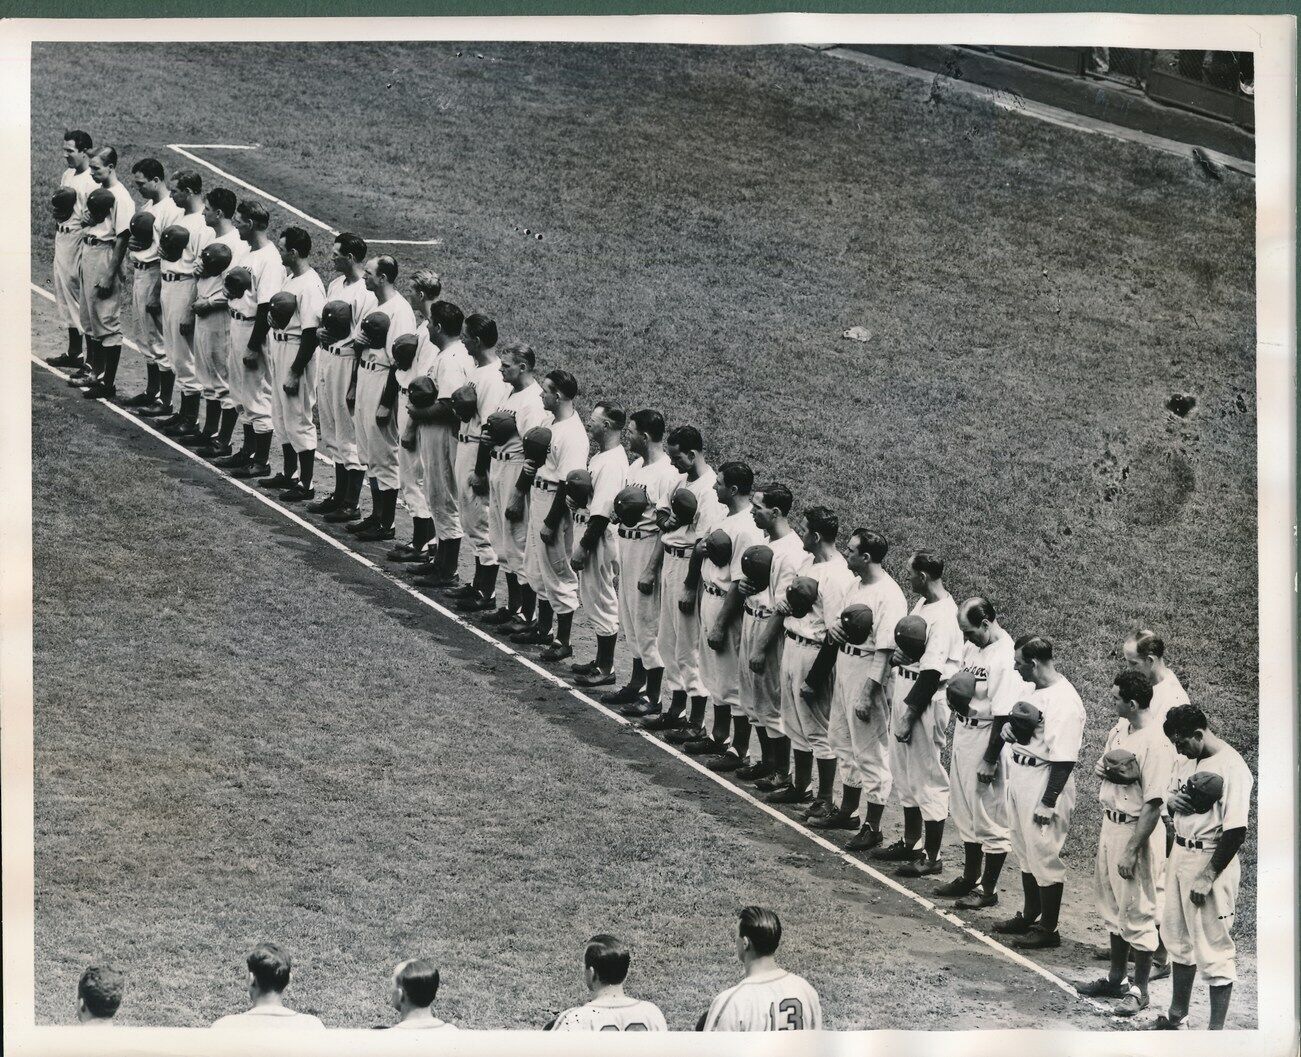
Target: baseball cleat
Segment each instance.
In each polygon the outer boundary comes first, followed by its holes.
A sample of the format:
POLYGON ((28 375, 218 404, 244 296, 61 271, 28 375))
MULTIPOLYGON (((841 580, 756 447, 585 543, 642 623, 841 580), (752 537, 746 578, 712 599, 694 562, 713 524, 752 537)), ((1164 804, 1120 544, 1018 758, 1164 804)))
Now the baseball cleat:
POLYGON ((83 398, 90 399, 102 399, 113 400, 116 395, 116 388, 113 386, 107 386, 99 380, 93 384, 85 388, 82 392, 83 398))
POLYGON ((533 624, 513 633, 509 636, 511 642, 522 645, 542 645, 551 643, 549 635, 541 631, 533 624))
POLYGON ((233 468, 230 476, 240 479, 250 479, 264 476, 269 473, 269 466, 264 463, 260 463, 249 462, 233 468))
POLYGON ((706 764, 709 770, 718 773, 733 773, 738 771, 745 765, 745 761, 738 755, 730 752, 710 760, 706 764))
POLYGON ((504 626, 515 618, 515 614, 509 609, 503 607, 495 610, 480 618, 480 622, 485 625, 495 627, 504 626))
POLYGON ((772 804, 796 805, 809 802, 813 796, 811 789, 799 790, 790 784, 769 793, 764 797, 766 802, 772 804))
POLYGON ((955 901, 955 908, 965 910, 974 910, 991 908, 998 904, 998 893, 989 894, 978 888, 970 894, 955 901))
POLYGON ((1166 1013, 1160 1013, 1151 1024, 1149 1030, 1178 1030, 1183 1029, 1187 1021, 1187 1016, 1173 1017, 1166 1013))
POLYGON ((583 674, 599 670, 598 664, 593 660, 588 662, 576 662, 570 665, 570 671, 575 674, 583 674))
POLYGON ((999 934, 1012 935, 1025 935, 1034 925, 1026 920, 1019 910, 1012 918, 994 925, 992 931, 999 934))
POLYGON ((66 379, 65 384, 71 388, 79 388, 91 383, 97 377, 89 367, 83 365, 83 368, 66 379))
POLYGON ((534 621, 520 613, 515 615, 507 623, 501 626, 502 633, 508 635, 513 635, 521 633, 534 627, 534 621))
POLYGON ((159 401, 140 409, 137 413, 140 417, 156 420, 159 419, 166 419, 174 416, 174 409, 172 404, 159 401))
POLYGON ((1076 985, 1076 992, 1085 997, 1116 998, 1123 998, 1127 996, 1132 985, 1128 977, 1119 982, 1113 982, 1108 978, 1101 978, 1085 983, 1076 985))
POLYGON ((333 524, 348 524, 362 518, 360 508, 355 506, 340 506, 323 517, 325 522, 333 524))
POLYGON ((1149 978, 1149 982, 1153 982, 1165 979, 1170 977, 1172 973, 1170 960, 1169 962, 1168 958, 1165 962, 1159 963, 1154 962, 1149 978))
POLYGON ((495 595, 486 599, 476 594, 457 600, 452 607, 461 612, 471 613, 492 611, 496 605, 495 595))
MULTIPOLYGON (((641 728, 649 731, 660 732, 670 732, 682 729, 687 725, 687 719, 682 714, 661 713, 654 716, 648 716, 640 724, 641 728)), ((613 677, 611 673, 611 681, 613 677)))
POLYGON ((789 772, 779 772, 774 769, 770 775, 756 781, 756 788, 764 792, 770 792, 791 784, 791 776, 789 772))
POLYGON ((201 449, 209 446, 213 439, 213 435, 206 434, 198 430, 191 433, 184 432, 177 437, 178 442, 187 447, 194 449, 201 449))
POLYGON ((1125 998, 1113 1008, 1113 1015, 1120 1017, 1132 1017, 1149 1007, 1149 996, 1141 992, 1137 986, 1132 986, 1125 998))
POLYGON ((1109 947, 1095 947, 1092 952, 1093 960, 1103 962, 1110 962, 1111 958, 1111 952, 1109 947))
POLYGON ((618 712, 625 717, 637 719, 644 718, 662 713, 662 708, 658 702, 652 704, 647 698, 643 697, 631 704, 619 707, 618 712))
POLYGON ((858 828, 857 816, 838 810, 831 813, 811 818, 807 821, 811 828, 821 829, 854 830, 858 828))
POLYGON ((642 694, 640 686, 634 686, 630 684, 626 684, 618 690, 602 695, 601 703, 609 705, 621 705, 632 704, 639 700, 642 694))
POLYGON ((129 408, 142 408, 151 406, 156 403, 156 395, 146 392, 142 392, 129 398, 123 402, 123 406, 129 408))
POLYGON ((692 726, 688 724, 671 729, 664 735, 664 740, 671 744, 681 745, 689 741, 698 740, 704 737, 704 732, 701 728, 692 726))
POLYGON ((1050 932, 1037 925, 1029 927, 1026 933, 1013 940, 1013 946, 1022 949, 1052 949, 1060 947, 1061 941, 1059 932, 1055 930, 1050 932))
POLYGON ((820 797, 816 797, 812 802, 801 814, 802 820, 807 822, 831 816, 835 813, 834 807, 820 797))
POLYGON ((692 756, 715 756, 724 754, 727 750, 724 742, 718 741, 711 737, 704 737, 687 741, 683 745, 683 749, 686 754, 692 756))
POLYGON ((760 762, 755 764, 742 767, 735 772, 737 778, 744 781, 754 782, 766 778, 772 774, 772 768, 766 763, 760 762))
POLYGON ((287 503, 296 503, 315 498, 315 490, 311 487, 303 487, 300 482, 282 491, 280 495, 280 501, 287 503))
POLYGON ((385 556, 387 560, 397 562, 417 562, 423 560, 423 551, 406 542, 389 550, 385 556))
POLYGON ((295 486, 299 483, 295 477, 288 475, 283 472, 279 472, 271 476, 262 479, 258 481, 258 487, 269 490, 284 490, 295 486))
POLYGON ((897 876, 916 878, 941 874, 943 870, 942 862, 939 858, 933 859, 924 856, 915 861, 906 863, 897 868, 895 872, 897 876))
POLYGON ((381 525, 377 523, 369 528, 354 535, 359 542, 382 542, 394 539, 396 534, 394 527, 381 525))
POLYGON ((61 368, 81 368, 85 362, 82 357, 64 353, 64 354, 46 359, 45 363, 51 366, 61 368))
POLYGON ((567 644, 563 644, 554 640, 549 647, 540 653, 539 660, 548 663, 557 663, 566 660, 573 655, 572 647, 567 644))
POLYGON ((975 890, 976 884, 962 877, 958 877, 951 881, 936 888, 933 893, 940 898, 955 898, 968 895, 975 890))
POLYGON ((333 493, 321 499, 308 505, 305 509, 308 512, 314 514, 323 514, 332 512, 339 509, 340 503, 338 496, 333 493))
POLYGON ((207 445, 196 450, 196 454, 208 460, 213 461, 231 456, 234 452, 230 445, 223 445, 214 442, 207 445))
POLYGON ((444 591, 444 596, 453 600, 471 598, 477 596, 477 591, 473 584, 461 581, 451 586, 444 591))
POLYGON ((215 460, 215 464, 219 467, 229 469, 245 465, 251 460, 251 455, 247 452, 242 450, 238 452, 215 460))
POLYGON ((346 526, 346 531, 355 535, 362 532, 367 531, 371 528, 379 524, 378 516, 373 513, 368 515, 360 520, 346 526))
POLYGON ((846 843, 845 850, 852 851, 867 851, 881 844, 884 838, 880 831, 864 824, 859 830, 857 834, 846 843))
POLYGON ((879 861, 896 862, 909 862, 925 854, 919 849, 906 843, 901 839, 888 846, 879 850, 873 854, 872 858, 879 861))

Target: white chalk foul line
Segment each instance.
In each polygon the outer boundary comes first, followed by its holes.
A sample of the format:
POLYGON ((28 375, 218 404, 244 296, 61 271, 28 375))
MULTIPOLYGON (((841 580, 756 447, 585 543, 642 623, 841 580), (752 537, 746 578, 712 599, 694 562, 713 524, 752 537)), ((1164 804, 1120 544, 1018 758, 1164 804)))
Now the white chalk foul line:
MULTIPOLYGON (((197 164, 207 168, 227 180, 275 204, 294 215, 332 235, 339 235, 339 230, 308 214, 282 199, 240 178, 193 153, 190 149, 226 149, 249 150, 256 149, 254 145, 208 144, 168 144, 167 148, 197 164)), ((368 243, 396 245, 426 246, 441 245, 442 239, 418 240, 382 239, 366 237, 368 243)))
MULTIPOLYGON (((913 890, 877 870, 789 816, 732 783, 689 756, 636 725, 528 657, 400 579, 380 565, 258 490, 235 478, 115 404, 101 399, 100 403, 116 415, 154 437, 178 453, 217 476, 344 555, 385 579, 404 593, 512 659, 530 671, 621 726, 626 727, 649 744, 846 863, 1019 966, 1034 973, 1067 994, 1101 1012, 1111 1014, 1110 1006, 1079 994, 1073 986, 1044 967, 998 941, 913 890)), ((33 354, 32 363, 65 380, 69 376, 33 354)), ((32 282, 32 291, 54 302, 52 294, 32 282)), ((138 351, 136 344, 124 337, 124 344, 138 351)))

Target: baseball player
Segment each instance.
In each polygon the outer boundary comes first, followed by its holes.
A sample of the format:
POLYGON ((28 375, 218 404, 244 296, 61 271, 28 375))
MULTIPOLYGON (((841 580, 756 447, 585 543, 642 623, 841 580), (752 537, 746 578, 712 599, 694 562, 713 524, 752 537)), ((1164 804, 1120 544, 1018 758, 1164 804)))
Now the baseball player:
MULTIPOLYGON (((527 528, 527 510, 528 494, 517 487, 524 465, 522 437, 535 427, 549 425, 550 416, 543 405, 541 388, 532 374, 537 361, 533 349, 523 342, 508 342, 500 351, 501 377, 510 390, 497 409, 513 419, 515 430, 504 443, 494 444, 487 436, 483 446, 491 462, 488 472, 489 521, 492 549, 505 569, 508 596, 506 605, 484 617, 482 622, 510 634, 521 632, 532 625, 537 597, 528 582, 524 563, 527 528)), ((482 477, 482 454, 476 464, 476 476, 482 477)))
POLYGON ((66 353, 48 360, 52 366, 74 369, 81 367, 84 362, 80 302, 80 266, 86 198, 98 186, 89 169, 89 153, 93 147, 91 137, 82 130, 70 130, 63 133, 63 148, 66 166, 60 178, 60 190, 67 189, 75 196, 70 203, 56 213, 52 282, 57 313, 67 332, 68 345, 66 353))
POLYGON ((570 563, 573 549, 573 524, 565 499, 567 478, 571 472, 585 469, 590 445, 588 435, 573 405, 580 388, 572 375, 562 370, 553 370, 546 375, 541 386, 543 407, 550 416, 550 445, 544 462, 535 468, 525 467, 517 487, 532 489, 527 507, 526 577, 537 593, 537 617, 534 626, 512 636, 512 641, 524 645, 546 645, 539 658, 547 662, 560 662, 574 655, 570 642, 573 617, 579 603, 577 576, 570 563), (555 623, 555 636, 550 635, 553 618, 555 623))
POLYGON ((266 1031, 271 1030, 323 1029, 324 1025, 315 1015, 295 1011, 285 1003, 284 993, 289 984, 292 966, 288 953, 274 943, 259 943, 246 958, 248 974, 248 995, 252 1005, 247 1011, 221 1017, 211 1025, 214 1030, 266 1031))
POLYGON ((135 211, 134 201, 116 176, 117 154, 113 147, 100 147, 89 155, 90 172, 98 187, 86 197, 86 216, 83 222, 81 255, 79 260, 80 318, 90 369, 83 376, 75 376, 70 382, 82 387, 87 398, 113 398, 116 394, 115 380, 121 352, 120 291, 119 277, 128 246, 130 221, 135 211))
POLYGON ((227 361, 229 391, 237 409, 244 417, 244 438, 241 450, 233 455, 216 461, 217 465, 229 468, 234 478, 264 477, 270 473, 269 459, 272 436, 272 400, 270 374, 266 347, 271 299, 282 289, 285 279, 285 268, 278 248, 268 234, 270 216, 261 203, 245 200, 236 205, 236 228, 248 248, 239 267, 228 273, 227 281, 240 273, 243 292, 228 302, 230 344, 227 361))
POLYGON ((663 664, 658 648, 659 596, 660 529, 655 513, 683 478, 664 450, 665 422, 661 413, 652 409, 640 409, 631 416, 630 448, 634 459, 628 470, 628 486, 644 491, 647 503, 635 524, 620 524, 617 530, 619 624, 632 652, 632 669, 628 682, 618 690, 604 694, 600 700, 636 715, 652 715, 660 699, 663 664))
POLYGON ((1012 848, 1021 869, 1025 907, 1011 919, 995 926, 994 932, 1014 936, 1013 945, 1033 950, 1060 947, 1057 928, 1064 887, 1065 867, 1061 857, 1075 801, 1074 767, 1080 749, 1086 717, 1081 698, 1071 683, 1054 668, 1052 642, 1040 636, 1025 636, 1015 641, 1016 668, 1022 679, 1035 685, 1032 693, 1015 704, 1007 719, 996 726, 991 722, 991 744, 981 768, 988 776, 994 767, 995 730, 1003 742, 1016 742, 1008 747, 1011 758, 1007 766, 1007 811, 1012 848))
POLYGON ((1123 645, 1123 650, 1127 665, 1146 674, 1153 685, 1153 698, 1150 706, 1158 728, 1163 724, 1165 716, 1171 708, 1190 703, 1189 697, 1178 677, 1165 663, 1165 645, 1163 639, 1150 630, 1142 629, 1127 637, 1123 645))
POLYGON ((705 458, 702 436, 697 428, 686 424, 673 430, 666 437, 665 450, 675 470, 685 477, 679 486, 694 495, 696 509, 692 519, 684 523, 673 516, 671 497, 656 511, 661 529, 660 609, 658 619, 657 648, 664 666, 663 687, 671 695, 667 712, 649 706, 660 714, 644 720, 645 728, 655 730, 672 730, 687 725, 702 732, 707 695, 700 677, 700 634, 695 589, 687 586, 692 556, 696 543, 712 531, 725 512, 715 498, 716 473, 705 458), (688 697, 691 701, 692 720, 686 719, 688 697))
POLYGON ((499 560, 490 538, 487 473, 478 473, 477 464, 483 449, 483 424, 491 413, 504 402, 512 389, 502 378, 500 360, 496 351, 498 333, 496 323, 486 315, 474 313, 465 320, 462 341, 472 360, 467 385, 470 391, 457 390, 467 398, 460 413, 454 469, 460 523, 474 555, 475 569, 473 580, 462 588, 449 591, 457 609, 464 612, 492 611, 496 603, 495 594, 499 560))
POLYGON ((792 611, 787 597, 775 600, 774 609, 783 617, 785 639, 779 676, 782 728, 791 745, 793 764, 790 782, 767 793, 768 802, 780 804, 800 804, 815 799, 806 815, 807 820, 836 813, 832 801, 837 759, 829 743, 831 688, 827 680, 815 677, 811 670, 826 639, 829 626, 837 620, 844 606, 844 597, 855 581, 835 543, 839 534, 839 518, 829 508, 817 506, 805 510, 804 548, 813 558, 800 574, 817 584, 817 593, 808 612, 801 616, 792 611), (818 773, 818 793, 814 799, 810 789, 815 759, 818 773))
POLYGON ((408 959, 398 964, 393 971, 390 995, 390 1005, 398 1012, 399 1021, 391 1026, 394 1030, 457 1030, 456 1025, 446 1022, 434 1015, 432 1008, 440 985, 440 973, 434 962, 427 959, 408 959))
POLYGON ((777 612, 776 601, 784 598, 789 585, 813 561, 800 536, 789 523, 794 495, 785 484, 769 481, 752 494, 752 511, 756 525, 766 537, 762 545, 768 549, 766 583, 757 584, 746 567, 746 555, 742 554, 743 579, 738 586, 744 602, 738 660, 738 698, 758 737, 761 757, 755 764, 737 769, 736 775, 743 780, 756 781, 764 792, 781 787, 789 781, 790 743, 782 731, 780 675, 785 639, 783 617, 777 612))
POLYGON ((893 629, 908 612, 903 590, 881 565, 890 547, 882 533, 859 527, 850 536, 846 566, 855 578, 844 595, 840 618, 830 623, 827 640, 837 648, 828 736, 842 779, 842 801, 836 813, 812 820, 811 825, 823 829, 851 828, 857 831, 847 844, 848 850, 870 850, 883 842, 879 823, 892 785, 889 757, 890 737, 890 707, 884 691, 894 647, 893 629), (870 615, 870 628, 861 642, 850 642, 845 615, 855 606, 866 607, 870 615), (856 817, 865 797, 861 826, 856 817))
MULTIPOLYGON (((393 347, 394 375, 398 390, 395 406, 395 422, 399 442, 396 455, 400 499, 411 516, 413 537, 410 544, 398 544, 385 555, 389 560, 405 562, 424 562, 425 546, 433 536, 433 521, 428 501, 428 492, 420 450, 418 415, 433 411, 433 404, 425 404, 425 396, 433 395, 432 376, 441 353, 440 347, 430 339, 430 310, 438 303, 440 316, 460 323, 460 308, 445 302, 418 300, 412 307, 416 322, 415 331, 395 342, 393 347), (419 379, 427 379, 415 387, 415 396, 422 405, 418 408, 414 405, 412 385, 419 379)), ((424 287, 413 284, 413 292, 418 299, 427 296, 424 287)))
POLYGON ((736 938, 736 955, 745 968, 745 977, 742 982, 720 993, 713 1001, 699 1028, 705 1031, 767 1031, 822 1030, 821 1003, 815 990, 805 979, 780 967, 774 958, 783 932, 776 912, 755 905, 740 909, 736 938))
POLYGON ((557 1031, 668 1031, 667 1024, 661 1010, 650 1001, 633 999, 625 994, 624 987, 630 964, 630 952, 622 941, 610 934, 597 934, 588 941, 584 954, 584 981, 592 997, 586 1004, 565 1010, 557 1016, 549 1027, 557 1031))
POLYGON ((1121 1016, 1133 1016, 1149 1005, 1148 985, 1158 938, 1157 933, 1155 880, 1151 835, 1158 827, 1162 805, 1169 791, 1175 760, 1174 750, 1150 711, 1152 683, 1144 673, 1129 668, 1115 677, 1110 695, 1118 718, 1108 735, 1103 753, 1093 771, 1101 779, 1099 798, 1104 810, 1094 875, 1097 907, 1110 936, 1111 966, 1108 977, 1077 987, 1082 995, 1123 999, 1113 1012, 1121 1016), (1126 974, 1131 952, 1136 966, 1132 983, 1126 974))
POLYGON ((1167 893, 1161 931, 1173 963, 1172 999, 1167 1013, 1159 1015, 1152 1027, 1161 1030, 1177 1029, 1185 1023, 1197 971, 1205 975, 1209 988, 1211 1030, 1223 1030, 1236 975, 1235 948, 1232 934, 1241 869, 1238 852, 1247 834, 1253 775, 1240 754, 1210 729, 1207 719, 1199 707, 1189 704, 1171 708, 1162 728, 1178 753, 1165 809, 1175 837, 1167 870, 1167 893))
POLYGON ((312 247, 310 236, 300 227, 292 226, 283 230, 277 242, 286 273, 282 289, 272 300, 269 357, 271 370, 273 430, 282 437, 283 471, 260 480, 259 487, 280 491, 283 502, 297 502, 314 498, 313 479, 317 438, 313 415, 315 405, 317 333, 325 300, 325 286, 318 273, 306 263, 312 247))
POLYGON ((208 415, 203 432, 208 439, 196 452, 208 459, 226 458, 234 453, 230 443, 239 414, 229 389, 230 314, 224 279, 229 268, 241 265, 248 248, 233 223, 237 202, 235 194, 226 188, 214 188, 205 195, 204 217, 214 236, 200 255, 201 269, 196 288, 194 340, 197 370, 208 415), (226 261, 221 268, 216 267, 216 261, 226 261), (224 252, 215 247, 226 247, 224 252))
POLYGON ((438 538, 427 581, 432 587, 459 587, 457 574, 463 530, 459 506, 456 472, 459 420, 452 403, 452 395, 468 383, 476 366, 464 342, 464 316, 459 308, 450 305, 454 312, 441 309, 448 302, 435 302, 431 307, 428 327, 431 340, 440 350, 433 372, 433 379, 439 398, 428 423, 422 423, 419 433, 420 454, 428 504, 432 518, 432 533, 438 538))
POLYGON ((997 905, 997 883, 1011 846, 1006 817, 1006 764, 1001 755, 994 773, 981 782, 978 772, 989 742, 992 718, 1009 714, 1015 702, 1034 690, 1022 682, 1016 671, 1013 640, 998 623, 994 605, 987 598, 975 597, 965 600, 958 610, 958 621, 965 642, 959 674, 966 678, 950 680, 947 699, 955 719, 949 769, 950 811, 964 849, 963 875, 936 889, 936 896, 955 898, 959 909, 981 909, 997 905))
POLYGON ((596 636, 596 658, 592 663, 572 665, 576 684, 588 688, 613 684, 615 680, 613 669, 619 622, 618 594, 615 585, 617 539, 613 523, 615 498, 627 482, 629 459, 621 440, 628 416, 622 407, 610 401, 603 401, 595 406, 589 420, 590 435, 598 450, 588 461, 586 495, 574 487, 574 474, 570 475, 565 497, 570 507, 577 538, 571 556, 571 566, 577 573, 580 606, 586 614, 596 636))
POLYGON ((350 323, 349 334, 323 344, 317 375, 318 382, 317 403, 320 448, 333 464, 335 478, 334 491, 328 496, 306 506, 307 512, 325 515, 326 522, 343 524, 361 519, 359 502, 366 475, 359 453, 353 417, 347 401, 356 371, 357 356, 362 340, 361 324, 365 317, 378 308, 378 303, 365 280, 364 265, 368 250, 365 240, 350 232, 340 232, 333 240, 332 264, 337 274, 328 285, 326 293, 327 304, 336 301, 348 306, 350 323))
POLYGON ((942 863, 939 858, 950 795, 949 780, 940 758, 950 717, 944 686, 962 664, 963 640, 955 602, 943 584, 944 561, 931 551, 914 552, 908 565, 911 590, 921 596, 911 611, 926 622, 926 647, 917 661, 897 649, 890 677, 891 726, 890 763, 893 785, 904 811, 904 834, 902 840, 875 853, 875 859, 904 863, 896 872, 902 876, 917 877, 942 873, 942 863), (919 856, 916 845, 924 833, 923 850, 919 856))
POLYGON ((172 200, 183 212, 174 225, 189 232, 189 239, 176 260, 169 260, 167 253, 161 253, 162 237, 160 233, 161 275, 161 321, 165 351, 181 398, 178 413, 162 421, 160 428, 166 434, 180 439, 198 436, 201 431, 197 420, 203 393, 196 370, 194 343, 195 315, 193 306, 196 296, 202 248, 215 236, 205 221, 201 176, 192 170, 181 170, 172 176, 172 200))

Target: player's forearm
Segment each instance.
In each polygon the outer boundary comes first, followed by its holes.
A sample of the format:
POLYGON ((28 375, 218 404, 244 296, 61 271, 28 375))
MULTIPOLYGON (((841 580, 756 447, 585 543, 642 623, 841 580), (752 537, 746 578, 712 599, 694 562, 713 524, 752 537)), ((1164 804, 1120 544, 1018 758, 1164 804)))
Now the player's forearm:
POLYGON ((825 640, 820 647, 817 655, 806 676, 805 683, 810 687, 817 689, 827 685, 841 651, 835 643, 825 640))
POLYGON ((1247 831, 1245 827, 1237 828, 1223 831, 1218 844, 1211 857, 1210 867, 1216 877, 1223 871, 1236 855, 1245 839, 1247 831))
POLYGON ((480 438, 475 464, 475 475, 482 476, 487 474, 494 445, 486 433, 480 438))
POLYGON ((663 564, 664 554, 664 548, 661 540, 657 540, 653 553, 647 563, 644 575, 651 576, 658 582, 663 564))
POLYGON ((438 399, 429 410, 430 414, 429 423, 441 425, 454 425, 458 419, 450 399, 438 399))
POLYGON ((996 763, 1006 743, 1002 737, 1002 730, 1009 718, 1005 716, 995 716, 991 718, 989 738, 983 757, 984 761, 989 764, 996 763))
POLYGON ((115 235, 111 275, 118 276, 129 246, 129 230, 115 235))
POLYGON ((269 330, 269 320, 270 302, 263 302, 258 304, 255 313, 254 323, 248 344, 248 348, 255 351, 260 351, 264 344, 266 336, 269 330))
POLYGON ((299 349, 291 366, 291 371, 296 375, 303 375, 318 346, 317 328, 307 328, 302 332, 299 349))
POLYGON ((390 410, 395 407, 397 398, 400 392, 400 385, 394 368, 390 368, 386 377, 385 385, 380 397, 379 405, 390 410))
POLYGON ((731 583, 725 596, 716 621, 715 630, 725 633, 736 619, 741 611, 744 600, 736 583, 731 583))
POLYGON ((580 540, 580 547, 589 554, 595 551, 604 535, 609 524, 609 518, 601 515, 590 515, 588 521, 586 530, 580 540))
POLYGON ((1048 781, 1042 799, 1042 804, 1046 807, 1053 808, 1072 773, 1075 766, 1075 761, 1050 761, 1048 765, 1049 769, 1048 781))
POLYGON ((767 652, 783 631, 783 618, 774 614, 763 621, 756 640, 755 652, 761 655, 767 652))
POLYGON ((704 559, 703 551, 699 549, 693 549, 688 565, 688 569, 685 581, 685 585, 688 590, 694 592, 700 586, 702 564, 704 559))
POLYGON ((553 531, 557 529, 567 510, 566 495, 566 482, 562 481, 558 485, 550 509, 544 519, 544 524, 553 531))
POLYGON ((912 688, 904 700, 910 711, 921 712, 929 705, 939 687, 941 674, 938 670, 928 669, 920 672, 912 688))
POLYGON ((1161 800, 1148 800, 1141 808, 1138 819, 1130 839, 1129 851, 1134 854, 1147 844, 1160 818, 1161 800))

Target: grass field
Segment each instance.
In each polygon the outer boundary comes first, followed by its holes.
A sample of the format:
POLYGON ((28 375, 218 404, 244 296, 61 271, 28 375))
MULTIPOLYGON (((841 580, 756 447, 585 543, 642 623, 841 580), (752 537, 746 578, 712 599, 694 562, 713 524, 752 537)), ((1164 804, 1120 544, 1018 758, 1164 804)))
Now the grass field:
MULTIPOLYGON (((176 142, 258 142, 260 150, 211 157, 326 222, 381 237, 444 239, 437 251, 399 259, 439 269, 449 298, 490 314, 584 384, 583 408, 605 395, 701 425, 712 451, 791 482, 801 503, 825 502, 895 540, 891 571, 923 544, 947 555, 954 594, 989 593, 1013 630, 1048 633, 1091 711, 1086 759, 1111 722, 1103 702, 1126 631, 1141 623, 1162 629, 1183 682, 1250 762, 1256 754, 1253 185, 1232 177, 1216 185, 1174 158, 1040 124, 799 49, 427 44, 36 48, 33 55, 34 280, 48 280, 47 193, 59 175, 61 129, 84 126, 132 161, 176 142), (1163 409, 1172 392, 1194 392, 1198 409, 1184 420, 1163 409), (177 86, 200 85, 203 99, 179 104, 177 86), (872 331, 867 345, 839 337, 855 324, 872 331)), ((486 1026, 519 1023, 573 976, 520 916, 607 924, 624 889, 642 940, 678 926, 696 949, 742 894, 718 881, 720 861, 754 890, 797 892, 803 940, 844 959, 844 900, 767 870, 721 850, 735 827, 708 828, 720 806, 664 796, 611 754, 555 752, 557 728, 487 682, 464 695, 492 732, 438 696, 483 674, 392 628, 391 598, 304 568, 305 546, 177 484, 172 467, 144 454, 104 464, 113 489, 88 490, 49 447, 37 479, 38 984, 100 950, 146 942, 81 904, 89 893, 169 892, 170 904, 137 907, 152 958, 233 966, 224 990, 205 975, 188 994, 156 996, 142 1023, 193 1023, 228 1008, 237 990, 237 952, 274 916, 223 891, 261 891, 275 855, 241 855, 245 845, 293 847, 293 873, 265 910, 304 900, 300 944, 330 989, 363 978, 433 916, 456 917, 460 957, 505 928, 520 931, 515 965, 544 981, 534 993, 448 1007, 486 1026), (464 893, 393 899, 422 872, 435 819, 438 870, 465 859, 464 893), (696 840, 643 839, 645 860, 613 856, 598 834, 640 835, 646 818, 683 823, 696 840), (110 554, 87 582, 84 564, 67 565, 67 538, 95 523, 110 554), (563 848, 550 877, 520 879, 522 845, 563 848), (126 786, 121 814, 86 811, 94 777, 126 786), (74 705, 115 717, 103 736, 131 752, 116 756, 88 736, 74 705), (692 915, 646 903, 648 870, 674 900, 712 896, 692 915), (325 667, 345 634, 380 670, 325 667), (382 840, 369 823, 378 800, 388 811, 382 840), (94 705, 86 703, 85 671, 96 671, 94 705), (103 628, 136 628, 129 647, 103 628), (285 629, 306 629, 297 658, 285 629), (171 872, 138 877, 155 860, 171 872)), ((865 968, 848 973, 835 1027, 895 1009, 904 989, 865 968)), ((1097 809, 1086 777, 1070 846, 1076 919, 1085 922, 1097 809)), ((58 402, 61 443, 88 459, 101 440, 58 402)), ((328 991, 311 1000, 361 1023, 379 1001, 328 991)), ((1254 928, 1254 836, 1248 840, 1239 932, 1249 945, 1254 928)), ((692 995, 727 978, 726 945, 714 940, 716 976, 690 958, 692 995)), ((684 992, 664 1001, 682 1024, 692 1007, 684 992)))

